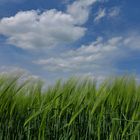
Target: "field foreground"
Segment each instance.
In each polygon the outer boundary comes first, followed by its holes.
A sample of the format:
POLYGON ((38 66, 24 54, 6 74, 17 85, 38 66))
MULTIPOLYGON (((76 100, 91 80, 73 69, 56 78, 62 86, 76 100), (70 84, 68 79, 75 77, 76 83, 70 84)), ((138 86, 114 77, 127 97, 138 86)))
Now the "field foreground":
POLYGON ((1 75, 0 78, 0 140, 140 140, 140 85, 138 85, 134 79, 126 76, 107 80, 98 86, 96 86, 95 82, 91 80, 87 79, 82 80, 74 78, 69 79, 67 82, 63 83, 59 81, 52 87, 50 87, 46 90, 42 90, 42 84, 40 81, 32 82, 29 80, 23 82, 19 82, 19 76, 13 76, 1 75))

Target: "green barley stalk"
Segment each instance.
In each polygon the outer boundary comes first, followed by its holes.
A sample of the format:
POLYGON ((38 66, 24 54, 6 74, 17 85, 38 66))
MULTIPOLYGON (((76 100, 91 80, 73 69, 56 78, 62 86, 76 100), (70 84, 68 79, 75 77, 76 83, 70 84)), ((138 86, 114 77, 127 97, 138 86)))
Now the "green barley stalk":
POLYGON ((67 82, 63 82, 62 83, 60 79, 54 86, 46 88, 48 90, 42 90, 42 86, 43 86, 41 81, 31 81, 33 80, 20 81, 21 77, 20 75, 13 76, 9 76, 5 74, 0 76, 0 140, 140 140, 140 86, 136 82, 134 77, 127 76, 112 78, 105 80, 101 85, 96 86, 96 82, 86 78, 82 79, 70 78, 67 82))

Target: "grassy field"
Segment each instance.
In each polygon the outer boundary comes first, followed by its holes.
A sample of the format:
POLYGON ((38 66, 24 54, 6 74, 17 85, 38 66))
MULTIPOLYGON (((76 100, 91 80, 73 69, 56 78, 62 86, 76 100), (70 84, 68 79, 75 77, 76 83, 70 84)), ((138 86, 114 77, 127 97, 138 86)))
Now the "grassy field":
POLYGON ((38 81, 34 82, 29 80, 23 82, 19 82, 19 76, 0 75, 0 140, 140 140, 140 85, 137 84, 133 77, 127 77, 127 76, 115 78, 110 79, 105 81, 97 87, 95 82, 91 80, 87 79, 77 80, 76 78, 72 78, 65 82, 58 81, 53 87, 50 87, 46 90, 42 90, 42 82, 38 81))

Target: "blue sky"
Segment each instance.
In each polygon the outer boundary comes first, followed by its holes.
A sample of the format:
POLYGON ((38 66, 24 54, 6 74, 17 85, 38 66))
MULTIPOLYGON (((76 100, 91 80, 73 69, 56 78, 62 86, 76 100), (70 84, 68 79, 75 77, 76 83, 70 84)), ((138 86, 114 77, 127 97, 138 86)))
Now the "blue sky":
POLYGON ((138 80, 140 76, 140 8, 139 10, 140 0, 71 0, 29 0, 0 0, 0 72, 8 71, 22 70, 35 76, 45 80, 47 83, 51 84, 57 79, 61 78, 66 79, 69 77, 74 75, 79 76, 87 76, 101 80, 109 76, 116 75, 131 74, 135 74, 138 80))

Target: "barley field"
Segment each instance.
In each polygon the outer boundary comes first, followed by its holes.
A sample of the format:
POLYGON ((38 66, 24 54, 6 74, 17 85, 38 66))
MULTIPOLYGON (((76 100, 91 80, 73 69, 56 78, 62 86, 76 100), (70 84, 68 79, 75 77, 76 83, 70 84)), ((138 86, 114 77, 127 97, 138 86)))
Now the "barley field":
POLYGON ((97 86, 96 82, 87 78, 83 79, 71 78, 65 82, 57 81, 54 86, 50 86, 45 90, 43 90, 43 85, 41 81, 36 81, 26 80, 19 83, 20 76, 9 76, 5 74, 0 75, 0 140, 140 140, 140 86, 135 80, 132 76, 127 76, 112 78, 106 80, 97 86))

